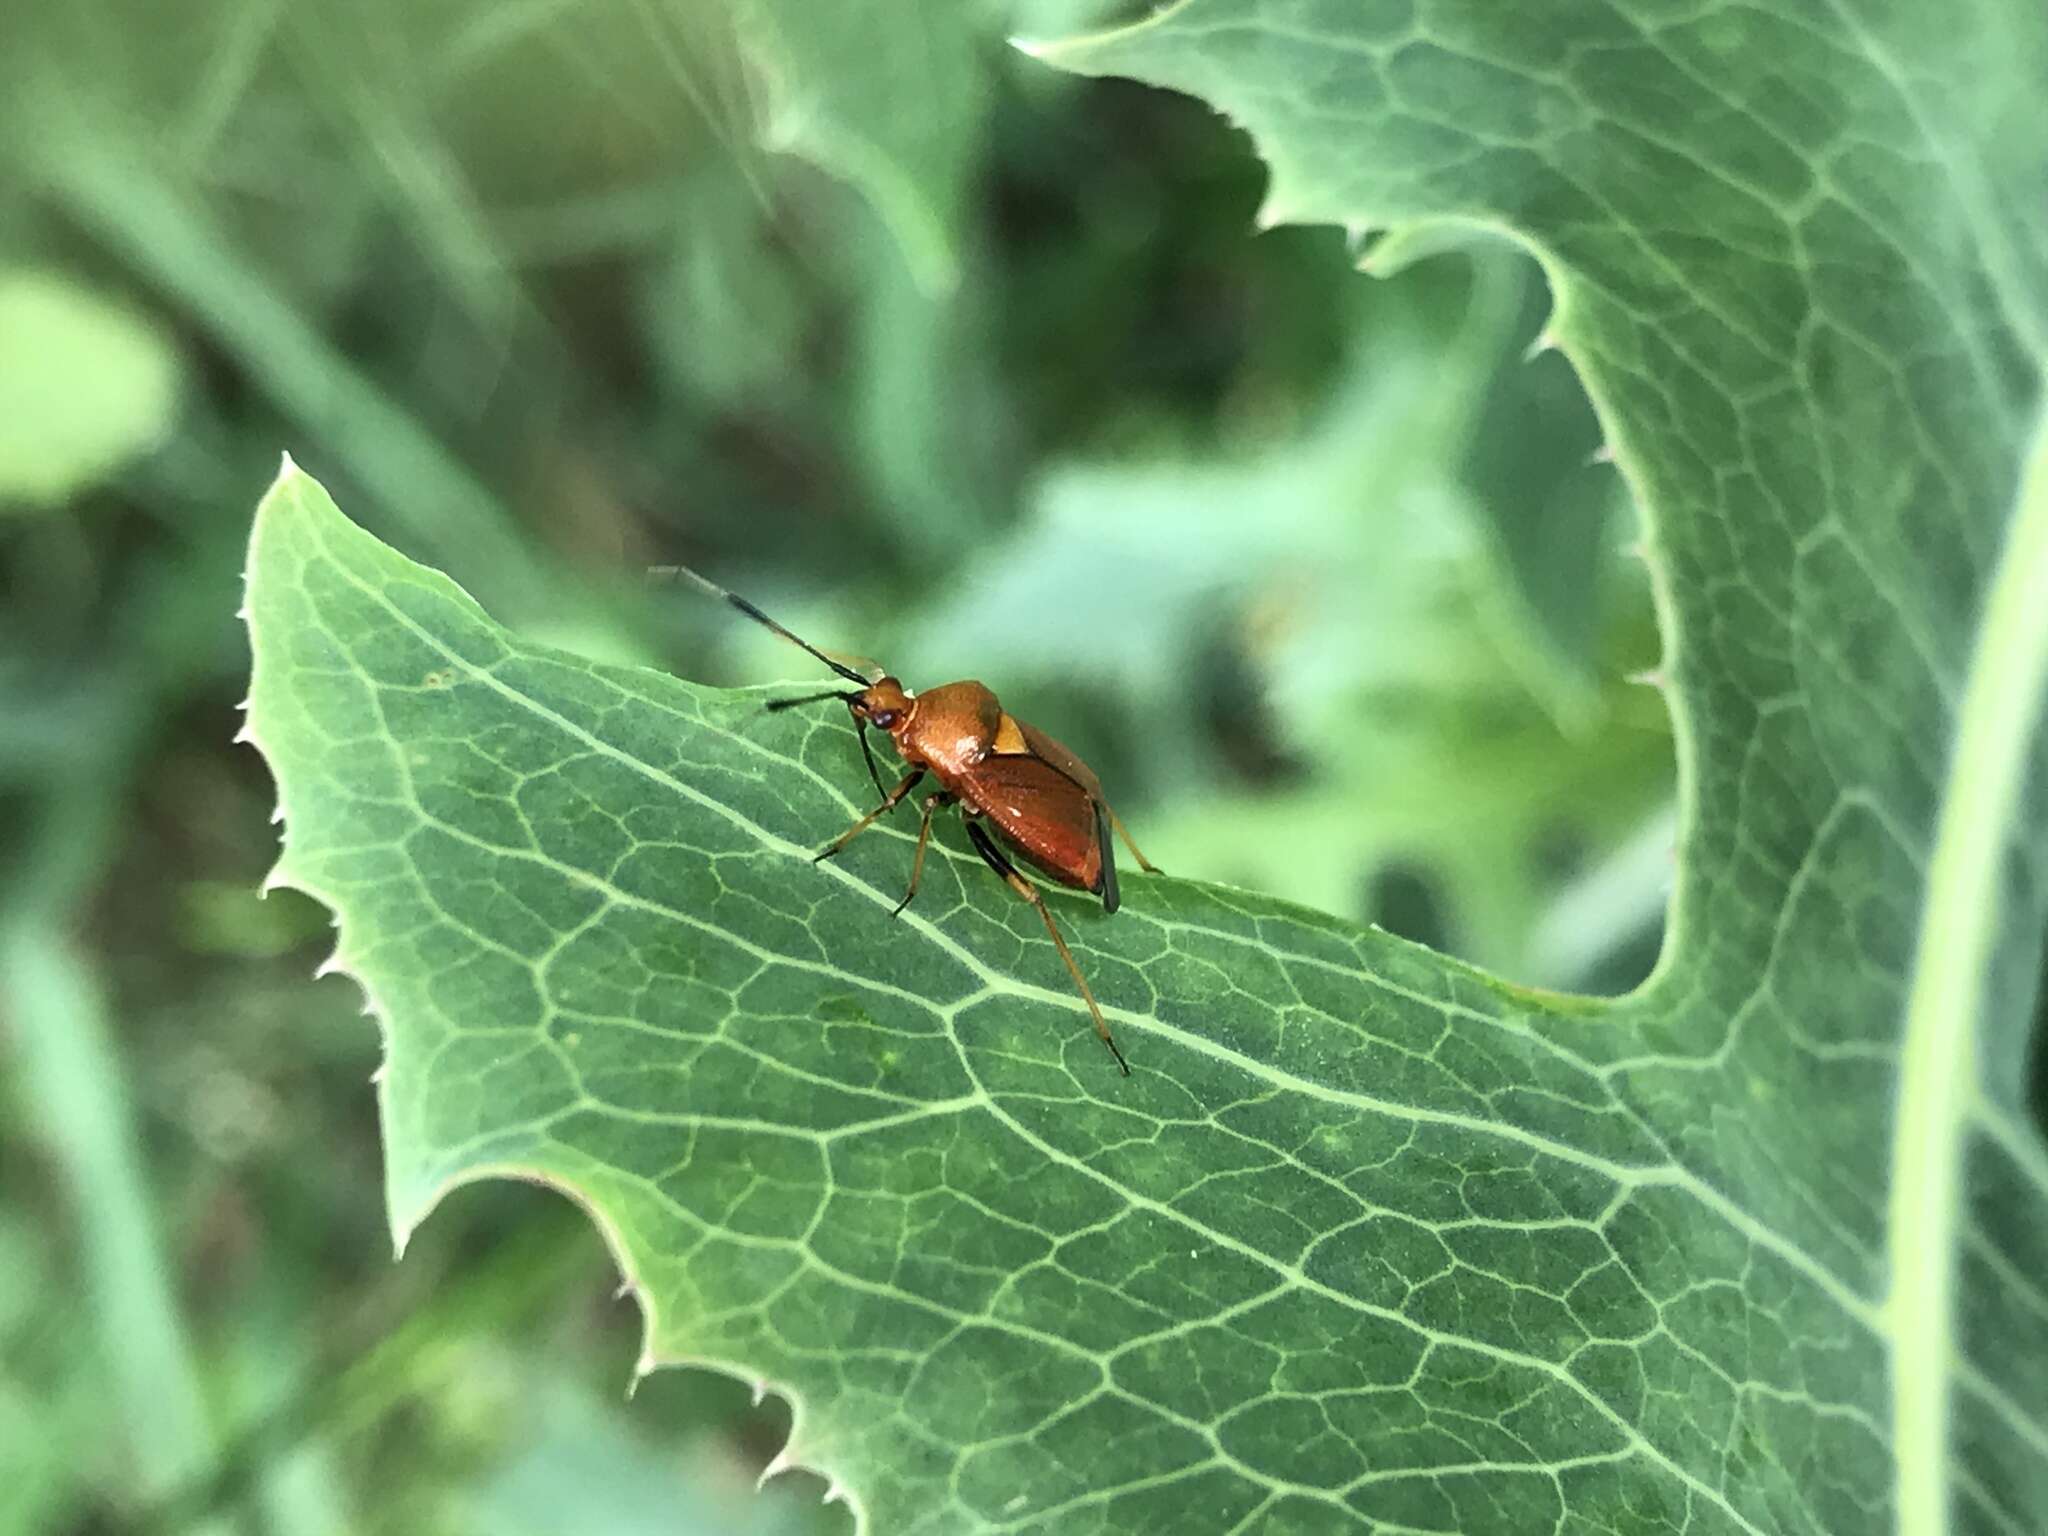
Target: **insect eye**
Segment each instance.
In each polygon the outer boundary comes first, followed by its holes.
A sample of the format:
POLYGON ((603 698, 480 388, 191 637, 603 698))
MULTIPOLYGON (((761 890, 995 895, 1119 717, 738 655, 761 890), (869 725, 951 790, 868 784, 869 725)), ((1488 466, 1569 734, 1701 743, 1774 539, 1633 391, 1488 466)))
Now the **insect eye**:
POLYGON ((898 721, 900 712, 892 709, 885 709, 873 712, 870 716, 871 722, 877 727, 884 730, 891 729, 898 721))

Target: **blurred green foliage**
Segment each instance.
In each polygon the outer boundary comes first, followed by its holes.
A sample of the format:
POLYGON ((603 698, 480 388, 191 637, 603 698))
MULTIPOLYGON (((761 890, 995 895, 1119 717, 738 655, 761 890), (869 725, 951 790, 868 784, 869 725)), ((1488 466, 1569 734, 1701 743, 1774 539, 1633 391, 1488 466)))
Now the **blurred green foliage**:
POLYGON ((377 1048, 347 985, 304 986, 326 943, 322 916, 297 896, 255 897, 275 845, 262 766, 230 741, 245 658, 234 614, 248 510, 286 447, 382 535, 452 573, 504 617, 559 642, 723 682, 808 675, 801 658, 643 572, 682 559, 747 592, 821 644, 886 658, 915 685, 977 675, 1090 758, 1159 863, 1367 916, 1536 982, 1619 990, 1648 968, 1662 915, 1670 767, 1661 700, 1619 680, 1657 653, 1644 583, 1619 554, 1631 527, 1578 387, 1554 355, 1523 362, 1547 303, 1525 260, 1476 247, 1370 282, 1337 231, 1254 231, 1262 175, 1242 141, 1190 101, 1055 76, 1003 46, 1005 31, 1057 33, 1105 11, 1092 3, 861 7, 836 35, 802 5, 315 4, 98 1, 13 10, 0 26, 0 959, 0 1017, 10 1061, 0 1191, 0 1531, 543 1531, 684 1531, 844 1529, 812 1479, 751 1488, 787 1417, 728 1380, 665 1374, 621 1402, 637 1341, 582 1219, 549 1196, 470 1192, 393 1268, 384 1234, 368 1073, 377 1048))

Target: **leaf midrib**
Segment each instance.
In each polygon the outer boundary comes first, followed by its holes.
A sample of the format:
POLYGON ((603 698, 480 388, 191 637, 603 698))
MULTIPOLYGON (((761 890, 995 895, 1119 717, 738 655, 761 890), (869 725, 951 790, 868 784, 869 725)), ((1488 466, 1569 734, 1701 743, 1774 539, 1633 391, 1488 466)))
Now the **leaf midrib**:
MULTIPOLYGON (((1900 1530, 1907 1536, 1946 1531, 1950 1500, 1949 1416, 1952 1381, 1973 1374, 1956 1341, 1955 1293, 1964 1146, 1977 1095, 1975 1030, 1983 1013, 2000 913, 1999 880, 2048 680, 2048 587, 2048 420, 2043 421, 2025 466, 2017 508, 1997 565, 1972 655, 1928 872, 1900 1053, 1900 1092, 1892 1160, 1887 1244, 1892 1284, 1885 1305, 1894 1346, 1891 1379, 1900 1530)), ((2000 1412, 2023 1429, 2028 1421, 2007 1401, 2000 1412)))

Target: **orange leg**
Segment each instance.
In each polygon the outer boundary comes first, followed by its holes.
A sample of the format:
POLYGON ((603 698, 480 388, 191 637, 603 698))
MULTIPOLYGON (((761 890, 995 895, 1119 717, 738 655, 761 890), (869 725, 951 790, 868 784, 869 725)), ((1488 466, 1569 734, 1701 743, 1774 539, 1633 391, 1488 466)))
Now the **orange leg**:
POLYGON ((1128 848, 1143 871, 1150 873, 1159 873, 1158 869, 1141 852, 1122 821, 1104 801, 1103 806, 1114 829, 1128 848))
POLYGON ((952 797, 941 790, 926 797, 909 885, 905 895, 893 910, 891 916, 899 915, 909 904, 917 892, 921 878, 934 813, 942 805, 950 803, 952 797))
POLYGON ((837 855, 855 837, 900 803, 924 776, 923 768, 914 768, 888 792, 879 806, 859 819, 829 845, 814 856, 814 863, 837 855))
POLYGON ((977 821, 963 818, 969 836, 982 856, 1016 893, 1036 908, 1092 1016, 1097 1033, 1116 1061, 1124 1076, 1131 1075, 1129 1066, 1113 1037, 1106 1019, 1037 888, 1022 876, 977 821))

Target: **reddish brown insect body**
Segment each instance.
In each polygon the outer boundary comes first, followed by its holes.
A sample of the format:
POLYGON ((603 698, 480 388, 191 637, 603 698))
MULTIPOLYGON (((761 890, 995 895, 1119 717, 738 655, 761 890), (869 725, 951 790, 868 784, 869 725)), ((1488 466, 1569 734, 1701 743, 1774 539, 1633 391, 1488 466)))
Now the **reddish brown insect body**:
POLYGON ((1093 772, 1062 743, 1005 712, 993 692, 976 680, 949 683, 912 696, 894 676, 867 677, 795 636, 750 603, 679 566, 671 569, 801 647, 858 687, 774 701, 771 710, 836 698, 846 703, 860 732, 861 745, 882 802, 815 856, 828 859, 903 801, 928 773, 940 787, 926 797, 908 889, 894 911, 900 914, 917 892, 934 814, 945 805, 958 805, 968 837, 986 863, 1020 896, 1036 907, 1093 1018, 1097 1032, 1127 1076, 1130 1071, 1099 1007, 1039 892, 1006 856, 998 840, 1053 881, 1100 896, 1107 913, 1118 910, 1119 896, 1111 833, 1119 834, 1143 870, 1153 870, 1110 807, 1093 772), (909 770, 893 788, 884 790, 866 737, 869 726, 886 733, 909 770))

